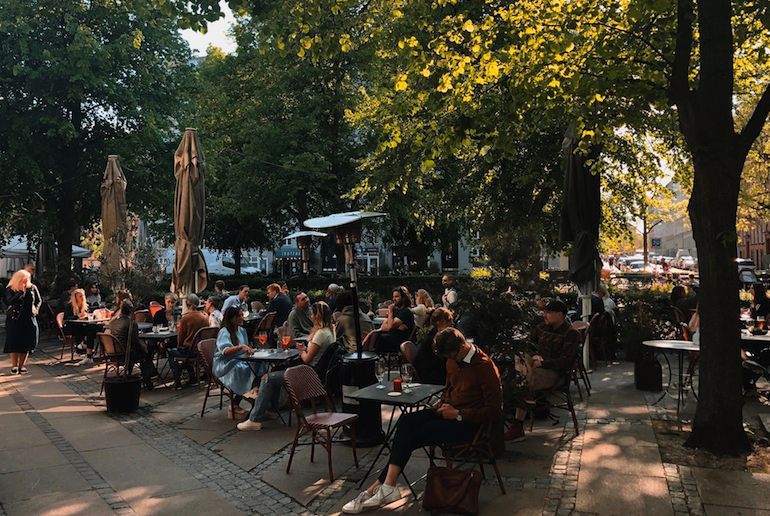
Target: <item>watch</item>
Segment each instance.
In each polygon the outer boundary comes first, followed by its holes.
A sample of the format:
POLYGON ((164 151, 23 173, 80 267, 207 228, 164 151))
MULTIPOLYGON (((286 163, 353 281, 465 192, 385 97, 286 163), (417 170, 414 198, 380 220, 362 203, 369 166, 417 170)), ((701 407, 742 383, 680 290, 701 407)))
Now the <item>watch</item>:
POLYGON ((456 421, 462 422, 463 420, 461 410, 458 410, 458 413, 456 417, 456 421))

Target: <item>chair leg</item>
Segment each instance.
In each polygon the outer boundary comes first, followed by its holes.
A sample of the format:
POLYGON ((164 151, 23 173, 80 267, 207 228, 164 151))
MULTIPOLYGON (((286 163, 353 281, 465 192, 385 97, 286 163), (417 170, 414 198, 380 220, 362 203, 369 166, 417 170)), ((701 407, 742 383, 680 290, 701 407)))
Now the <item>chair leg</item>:
POLYGON ((207 402, 207 400, 210 394, 211 385, 211 381, 209 380, 206 391, 202 408, 200 417, 203 417, 205 410, 207 402))
POLYGON ((566 399, 567 405, 572 417, 575 430, 576 436, 579 435, 579 427, 572 399, 568 388, 565 393, 566 395, 566 399))
POLYGON ((332 456, 332 432, 331 428, 327 428, 326 435, 327 442, 326 444, 328 467, 330 483, 333 483, 334 479, 333 471, 332 456))
POLYGON ((303 426, 299 425, 293 441, 287 466, 286 471, 287 475, 289 473, 296 447, 297 447, 298 441, 302 427, 303 426))
POLYGON ((581 402, 583 401, 583 397, 582 392, 577 375, 576 371, 573 371, 572 380, 576 386, 578 391, 579 397, 581 402))
POLYGON ((356 444, 356 435, 355 430, 356 426, 354 422, 353 424, 349 425, 348 429, 350 433, 351 439, 351 444, 355 465, 357 469, 359 466, 357 457, 356 444))
POLYGON ((316 438, 317 434, 315 430, 312 430, 311 439, 311 451, 310 462, 313 463, 314 461, 314 449, 315 451, 316 438))
POLYGON ((490 455, 491 459, 490 460, 492 466, 495 472, 498 482, 500 488, 503 495, 505 495, 506 491, 502 477, 498 467, 497 462, 493 455, 490 455))
POLYGON ((221 411, 223 407, 223 401, 224 389, 222 385, 220 383, 220 397, 219 410, 221 411))
POLYGON ((109 364, 108 362, 105 362, 105 368, 104 372, 103 379, 100 391, 100 397, 102 394, 104 389, 104 385, 106 380, 107 372, 108 372, 109 364))

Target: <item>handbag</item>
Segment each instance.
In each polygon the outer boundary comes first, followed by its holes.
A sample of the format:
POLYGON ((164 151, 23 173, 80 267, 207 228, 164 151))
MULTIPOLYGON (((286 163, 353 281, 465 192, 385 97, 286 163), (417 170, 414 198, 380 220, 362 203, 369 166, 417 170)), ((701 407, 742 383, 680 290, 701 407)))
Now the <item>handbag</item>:
POLYGON ((479 511, 479 493, 481 482, 481 477, 479 471, 475 469, 454 469, 437 466, 430 466, 427 473, 426 486, 422 504, 423 509, 433 512, 449 513, 465 515, 476 515, 479 511))

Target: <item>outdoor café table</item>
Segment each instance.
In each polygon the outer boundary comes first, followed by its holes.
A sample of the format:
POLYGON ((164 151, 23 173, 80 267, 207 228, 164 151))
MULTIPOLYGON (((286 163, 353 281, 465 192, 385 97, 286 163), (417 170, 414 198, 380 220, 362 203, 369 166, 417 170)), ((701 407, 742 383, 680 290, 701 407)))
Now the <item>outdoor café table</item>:
POLYGON ((374 329, 379 329, 382 325, 387 319, 387 318, 378 316, 373 318, 372 321, 374 329))
MULTIPOLYGON (((237 359, 245 362, 248 364, 255 376, 259 376, 261 372, 259 366, 263 363, 267 364, 268 369, 268 373, 273 370, 276 366, 289 362, 300 355, 296 349, 289 349, 285 351, 281 351, 272 348, 258 351, 251 355, 235 357, 237 359)), ((274 409, 285 426, 286 423, 277 407, 273 406, 274 409)))
MULTIPOLYGON (((161 343, 166 342, 176 341, 177 335, 176 331, 170 329, 167 331, 149 332, 139 333, 139 339, 146 342, 150 360, 155 356, 156 360, 156 367, 160 356, 159 352, 161 343)), ((158 375, 160 378, 165 380, 160 371, 158 375)), ((169 347, 176 347, 174 346, 166 346, 169 347)))
POLYGON ((760 335, 755 335, 745 330, 741 330, 741 348, 756 356, 765 349, 770 348, 770 334, 760 335))
MULTIPOLYGON (((386 432, 382 432, 383 442, 374 460, 359 484, 359 489, 371 473, 379 458, 385 449, 391 451, 390 444, 398 426, 398 420, 394 425, 394 417, 396 408, 400 409, 402 413, 415 409, 428 403, 430 399, 443 391, 445 387, 444 385, 426 384, 415 383, 403 384, 403 390, 408 388, 409 392, 402 392, 397 396, 389 388, 381 389, 376 388, 380 384, 376 383, 346 395, 346 397, 365 403, 376 403, 384 405, 390 405, 392 408, 386 432)), ((402 470, 401 474, 415 497, 417 499, 412 483, 410 483, 402 470)))
MULTIPOLYGON (((684 358, 684 352, 700 351, 700 346, 690 341, 678 340, 650 340, 642 342, 645 346, 658 349, 676 351, 678 358, 678 374, 677 397, 677 411, 676 409, 677 420, 679 420, 680 408, 684 393, 685 388, 684 383, 684 372, 683 368, 684 358)), ((668 392, 668 386, 661 396, 654 404, 659 403, 668 392)))

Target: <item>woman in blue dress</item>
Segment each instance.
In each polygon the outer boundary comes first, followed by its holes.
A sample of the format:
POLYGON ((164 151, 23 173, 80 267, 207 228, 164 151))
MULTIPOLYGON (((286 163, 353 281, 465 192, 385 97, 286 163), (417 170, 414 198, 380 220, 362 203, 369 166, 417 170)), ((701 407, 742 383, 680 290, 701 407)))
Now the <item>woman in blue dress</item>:
POLYGON ((237 357, 252 355, 256 351, 248 345, 248 337, 243 325, 243 313, 239 307, 229 307, 223 315, 222 326, 218 334, 216 344, 217 348, 214 357, 212 372, 222 383, 234 393, 234 407, 229 408, 228 415, 230 419, 244 419, 249 412, 239 406, 244 394, 252 389, 257 379, 249 365, 237 357))

